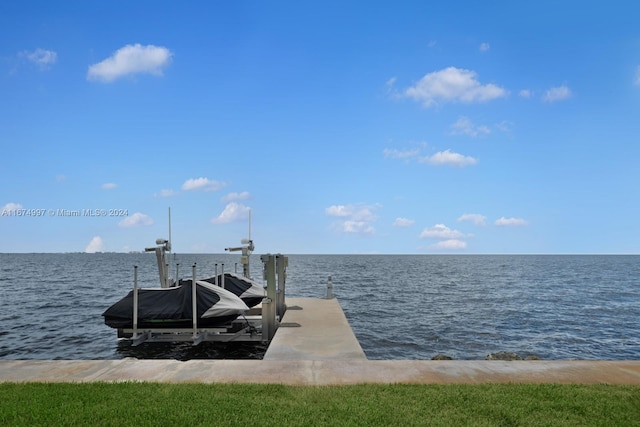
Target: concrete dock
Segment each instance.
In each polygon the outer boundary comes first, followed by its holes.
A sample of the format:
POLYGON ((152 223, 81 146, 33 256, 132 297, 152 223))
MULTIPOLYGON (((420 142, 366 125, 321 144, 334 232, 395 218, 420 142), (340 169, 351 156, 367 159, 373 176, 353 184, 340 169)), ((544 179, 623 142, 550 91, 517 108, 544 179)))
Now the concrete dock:
POLYGON ((273 383, 291 385, 341 385, 367 383, 433 383, 437 384, 462 383, 560 383, 640 385, 640 361, 443 361, 421 360, 367 360, 336 299, 287 298, 288 309, 263 360, 192 360, 184 362, 175 360, 139 360, 135 359, 103 360, 0 360, 0 382, 111 382, 134 381, 182 383, 273 383))
POLYGON ((366 360, 366 356, 350 326, 345 315, 336 299, 294 298, 287 298, 287 309, 280 326, 269 346, 263 360, 355 360, 366 360))

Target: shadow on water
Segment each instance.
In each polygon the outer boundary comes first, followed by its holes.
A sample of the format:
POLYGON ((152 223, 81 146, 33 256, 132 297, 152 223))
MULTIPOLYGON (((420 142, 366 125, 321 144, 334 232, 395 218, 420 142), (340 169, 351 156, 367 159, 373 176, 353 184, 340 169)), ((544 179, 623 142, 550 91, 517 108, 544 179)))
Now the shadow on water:
POLYGON ((195 359, 225 359, 262 360, 268 347, 266 344, 258 343, 244 343, 240 342, 234 343, 210 342, 205 342, 195 346, 188 342, 182 343, 143 343, 137 346, 132 346, 130 341, 123 340, 118 342, 116 352, 119 358, 131 357, 139 359, 173 359, 181 361, 185 361, 195 359))

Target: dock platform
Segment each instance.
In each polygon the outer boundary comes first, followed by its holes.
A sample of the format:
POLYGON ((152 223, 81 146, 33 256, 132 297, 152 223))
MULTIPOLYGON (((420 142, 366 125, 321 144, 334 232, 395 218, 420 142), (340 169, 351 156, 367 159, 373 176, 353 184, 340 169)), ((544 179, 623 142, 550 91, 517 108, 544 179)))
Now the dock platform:
POLYGON ((268 348, 263 360, 366 360, 366 356, 350 326, 346 317, 337 299, 299 298, 287 298, 287 310, 277 331, 268 348))

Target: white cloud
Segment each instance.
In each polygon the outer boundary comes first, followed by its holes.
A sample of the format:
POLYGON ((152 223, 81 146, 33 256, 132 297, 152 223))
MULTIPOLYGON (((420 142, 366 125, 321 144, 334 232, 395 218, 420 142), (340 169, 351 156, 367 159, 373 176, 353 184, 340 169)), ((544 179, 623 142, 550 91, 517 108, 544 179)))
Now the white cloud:
POLYGON ((439 251, 444 250, 461 250, 467 248, 467 243, 464 241, 456 239, 450 239, 441 241, 429 246, 430 249, 439 251))
POLYGON ((333 205, 325 209, 325 213, 330 216, 343 217, 349 217, 354 220, 371 221, 375 219, 373 211, 377 209, 378 205, 365 205, 361 204, 355 205, 352 204, 348 205, 333 205))
POLYGON ((394 85, 396 81, 396 77, 392 77, 386 81, 385 86, 387 87, 387 91, 390 92, 393 90, 394 85))
POLYGON ((640 86, 640 66, 638 66, 636 70, 636 74, 635 76, 634 83, 636 86, 640 86))
POLYGON ((54 51, 38 48, 32 52, 26 51, 21 52, 20 55, 36 65, 43 70, 47 69, 57 61, 57 53, 54 51))
POLYGON ((153 195, 155 196, 164 197, 170 197, 175 195, 178 194, 177 192, 171 189, 163 189, 158 193, 153 195))
POLYGON ((419 238, 424 239, 459 239, 465 237, 464 234, 457 230, 453 230, 443 224, 437 224, 432 227, 423 229, 423 230, 419 236, 419 238))
POLYGON ((480 44, 479 49, 481 52, 485 52, 490 50, 490 44, 485 42, 480 44))
POLYGON ((325 213, 330 216, 341 217, 346 217, 352 214, 353 209, 351 206, 339 205, 333 205, 325 209, 325 213))
POLYGON ((472 123, 467 117, 461 116, 451 127, 451 133, 455 135, 466 135, 471 137, 475 137, 479 135, 488 135, 491 131, 487 126, 481 125, 477 126, 472 123))
POLYGON ((523 89, 518 92, 520 97, 528 99, 532 97, 533 96, 533 92, 531 90, 527 89, 523 89))
POLYGON ((421 158, 420 161, 422 163, 428 163, 434 165, 447 165, 461 167, 477 164, 478 160, 472 157, 453 152, 448 149, 444 151, 435 153, 434 155, 421 158))
POLYGON ((488 84, 482 85, 477 79, 477 74, 471 70, 459 69, 454 67, 450 67, 445 69, 427 74, 415 85, 406 89, 404 95, 417 101, 422 102, 425 107, 429 107, 434 105, 441 101, 445 102, 450 101, 454 102, 457 101, 465 103, 482 102, 498 98, 507 96, 508 92, 504 89, 494 84, 488 84))
POLYGON ((220 224, 241 221, 248 219, 250 208, 241 204, 231 202, 225 206, 224 210, 216 217, 211 219, 211 223, 220 224))
POLYGON ((149 226, 155 223, 153 219, 147 215, 142 213, 137 212, 132 215, 124 219, 117 224, 121 227, 130 227, 145 226, 149 226))
POLYGON ((85 249, 85 253, 90 253, 103 252, 105 248, 104 242, 103 242, 101 237, 100 236, 96 236, 91 239, 91 240, 85 249))
POLYGON ((416 222, 413 220, 401 217, 397 217, 393 223, 394 228, 395 227, 399 227, 403 228, 410 227, 416 222))
POLYGON ((240 193, 234 192, 228 194, 222 198, 222 202, 227 203, 236 200, 246 200, 250 198, 250 193, 246 191, 240 193))
POLYGON ((182 186, 182 190, 190 191, 191 190, 217 191, 225 187, 226 183, 218 181, 213 181, 208 179, 204 177, 193 179, 187 179, 182 186))
POLYGON ((511 128, 515 125, 511 122, 507 121, 503 121, 495 125, 496 129, 497 129, 503 132, 509 132, 513 129, 511 128))
POLYGON ((420 152, 418 149, 404 150, 390 149, 384 148, 383 153, 385 158, 401 159, 405 159, 413 157, 418 156, 420 152))
POLYGON ((162 75, 162 71, 171 61, 172 54, 168 48, 151 45, 143 46, 139 44, 127 45, 117 50, 113 55, 106 59, 89 67, 87 77, 88 80, 96 80, 106 82, 110 82, 127 75, 142 74, 162 75))
POLYGON ((505 227, 514 226, 524 226, 528 225, 528 221, 525 220, 520 218, 513 218, 515 217, 509 218, 502 217, 497 220, 493 223, 497 226, 507 226, 505 227))
POLYGON ((21 204, 17 203, 10 202, 5 205, 4 205, 0 211, 12 211, 20 209, 24 208, 23 207, 21 204))
POLYGON ((102 189, 110 190, 108 189, 113 189, 117 188, 117 184, 113 183, 106 183, 101 186, 102 189))
POLYGON ((375 233, 374 227, 369 223, 365 221, 359 221, 347 220, 342 223, 342 232, 347 233, 363 235, 370 235, 375 233))
POLYGON ((481 226, 485 226, 486 216, 479 214, 463 214, 456 220, 459 222, 471 222, 476 225, 481 226))
POLYGON ((572 94, 570 89, 564 85, 563 86, 555 87, 548 89, 543 96, 543 100, 550 103, 563 100, 570 98, 572 94))
POLYGON ((333 223, 331 227, 339 232, 352 234, 367 235, 375 234, 375 229, 372 224, 377 218, 374 212, 381 206, 377 205, 355 204, 348 205, 333 205, 325 209, 325 214, 329 216, 340 218, 340 220, 333 223))

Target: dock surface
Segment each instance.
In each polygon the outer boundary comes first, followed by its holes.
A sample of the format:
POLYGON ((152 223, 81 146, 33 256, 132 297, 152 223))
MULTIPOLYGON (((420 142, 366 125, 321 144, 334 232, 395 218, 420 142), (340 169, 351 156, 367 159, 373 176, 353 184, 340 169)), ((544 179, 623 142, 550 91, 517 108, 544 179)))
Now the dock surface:
POLYGON ((366 356, 350 326, 346 317, 337 299, 295 298, 287 298, 287 310, 277 331, 268 348, 263 360, 366 360, 366 356))
POLYGON ((595 361, 557 360, 553 361, 417 360, 367 360, 339 304, 337 299, 287 298, 288 308, 263 360, 139 360, 131 358, 115 360, 0 360, 0 382, 119 382, 128 381, 186 383, 259 383, 294 385, 343 385, 367 383, 460 384, 495 383, 619 384, 640 385, 640 361, 595 361))

